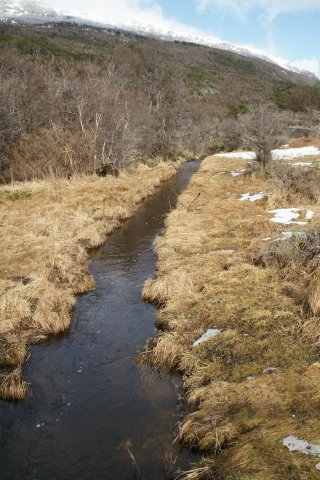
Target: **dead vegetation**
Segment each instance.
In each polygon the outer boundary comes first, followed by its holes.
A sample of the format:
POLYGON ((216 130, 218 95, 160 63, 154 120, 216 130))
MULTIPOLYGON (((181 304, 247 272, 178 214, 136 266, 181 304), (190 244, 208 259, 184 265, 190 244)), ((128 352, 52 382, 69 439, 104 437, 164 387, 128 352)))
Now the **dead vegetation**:
MULTIPOLYGON (((319 255, 319 194, 311 195, 302 188, 292 188, 291 173, 289 186, 282 178, 282 195, 279 188, 280 176, 267 179, 254 175, 243 175, 233 178, 228 171, 246 167, 242 160, 208 157, 179 200, 177 208, 167 217, 165 233, 157 239, 158 273, 156 278, 146 282, 143 293, 144 298, 160 303, 157 320, 162 329, 139 357, 140 362, 150 362, 160 369, 176 369, 182 373, 188 401, 195 409, 180 424, 180 440, 206 453, 206 463, 198 466, 178 478, 186 479, 271 480, 318 478, 316 459, 302 454, 290 452, 281 442, 288 435, 296 435, 310 442, 319 443, 319 406, 320 366, 318 362, 320 341, 318 316, 320 312, 319 255), (270 208, 300 207, 302 216, 308 208, 317 214, 309 225, 282 225, 270 222, 270 208), (268 192, 274 195, 255 202, 238 200, 244 192, 268 192), (221 333, 198 346, 192 344, 209 329, 220 329, 221 333), (292 232, 291 238, 283 236, 282 231, 292 232)), ((313 184, 311 175, 298 172, 293 184, 313 184)))
POLYGON ((76 177, 69 180, 53 180, 24 183, 0 188, 0 210, 1 214, 0 235, 1 250, 0 255, 0 364, 2 368, 0 376, 0 396, 5 399, 18 400, 25 397, 28 389, 25 381, 21 377, 21 366, 27 357, 27 345, 45 340, 49 335, 53 335, 66 331, 70 324, 70 314, 75 302, 75 295, 86 292, 94 287, 94 282, 88 271, 87 249, 101 245, 112 231, 120 226, 122 221, 132 216, 141 200, 154 192, 156 187, 175 173, 178 164, 160 162, 152 168, 141 164, 130 172, 122 171, 117 178, 110 175, 103 178, 95 176, 76 177))

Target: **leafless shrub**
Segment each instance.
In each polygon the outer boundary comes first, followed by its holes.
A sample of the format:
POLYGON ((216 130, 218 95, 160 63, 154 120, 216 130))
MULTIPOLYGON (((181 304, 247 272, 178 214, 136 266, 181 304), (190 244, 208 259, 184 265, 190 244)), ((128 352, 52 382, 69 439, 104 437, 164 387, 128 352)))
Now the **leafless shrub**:
POLYGON ((282 162, 275 162, 272 163, 272 169, 273 183, 275 191, 281 194, 289 204, 296 201, 298 196, 300 202, 306 201, 308 203, 313 202, 317 202, 320 194, 319 186, 320 178, 320 172, 316 169, 302 169, 292 168, 292 166, 282 162))
POLYGON ((249 112, 243 115, 239 118, 238 126, 242 141, 245 147, 253 150, 256 154, 256 160, 259 164, 264 169, 271 159, 271 150, 280 146, 287 141, 288 118, 286 114, 280 111, 274 106, 270 104, 259 104, 250 107, 249 112))
POLYGON ((66 177, 81 173, 103 175, 116 172, 136 160, 159 156, 165 158, 174 157, 184 146, 182 114, 186 113, 184 107, 184 87, 182 77, 166 65, 162 52, 154 50, 152 42, 143 46, 137 57, 122 58, 123 52, 102 63, 88 61, 80 65, 72 61, 61 60, 57 69, 48 64, 43 64, 33 57, 22 56, 9 49, 1 52, 0 59, 0 72, 2 79, 0 87, 0 143, 2 180, 23 180, 51 175, 66 177), (138 76, 132 81, 132 74, 135 69, 138 76))

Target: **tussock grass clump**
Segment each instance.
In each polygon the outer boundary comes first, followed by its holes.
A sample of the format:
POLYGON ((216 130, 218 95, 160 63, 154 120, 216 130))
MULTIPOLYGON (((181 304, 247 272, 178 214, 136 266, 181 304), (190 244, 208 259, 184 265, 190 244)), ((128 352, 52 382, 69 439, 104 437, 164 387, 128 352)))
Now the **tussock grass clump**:
POLYGON ((280 197, 282 206, 292 205, 292 202, 297 202, 301 205, 311 203, 317 203, 320 195, 319 185, 320 179, 320 170, 317 168, 308 169, 294 168, 285 162, 273 161, 272 170, 272 183, 273 191, 278 195, 273 195, 273 199, 271 196, 271 202, 275 202, 276 198, 280 197))
MULTIPOLYGON (((305 306, 306 314, 310 313, 317 317, 320 313, 320 225, 316 221, 313 226, 304 231, 294 235, 285 242, 280 240, 266 245, 261 246, 253 253, 253 260, 257 265, 261 265, 265 267, 272 265, 276 265, 286 282, 289 294, 290 289, 289 285, 292 284, 291 293, 301 305, 305 306), (301 287, 299 291, 294 291, 297 284, 301 287)), ((307 319, 308 331, 310 332, 311 324, 317 325, 316 318, 311 321, 307 319)), ((315 331, 315 340, 317 337, 317 332, 315 331)))
POLYGON ((9 372, 1 372, 0 377, 0 393, 1 397, 5 400, 15 401, 22 400, 26 397, 28 390, 28 386, 26 382, 21 378, 21 366, 9 372))
POLYGON ((46 181, 16 184, 12 187, 4 186, 0 188, 0 209, 2 221, 0 227, 0 369, 0 397, 7 399, 21 399, 26 397, 28 386, 21 378, 21 365, 27 356, 27 345, 43 341, 50 335, 58 334, 67 330, 70 325, 70 315, 75 302, 75 295, 86 292, 94 287, 94 281, 88 271, 88 249, 102 245, 110 233, 120 226, 122 222, 132 216, 141 200, 155 191, 156 186, 174 174, 179 163, 174 164, 159 162, 152 168, 145 165, 136 166, 131 172, 122 171, 117 178, 109 175, 104 178, 93 176, 76 177, 69 180, 50 178, 46 181))
POLYGON ((219 174, 246 166, 239 159, 209 158, 203 161, 201 167, 179 199, 177 207, 166 219, 166 231, 155 242, 158 259, 157 277, 146 282, 143 298, 159 303, 157 323, 162 329, 139 358, 161 369, 175 369, 182 372, 187 401, 194 409, 180 424, 179 437, 181 441, 204 452, 207 460, 180 477, 185 479, 276 480, 302 478, 317 479, 316 459, 291 452, 281 444, 284 437, 294 435, 318 444, 319 420, 319 392, 320 382, 318 357, 320 341, 318 313, 320 309, 320 289, 318 283, 319 230, 316 218, 318 210, 318 194, 312 195, 299 184, 299 178, 315 187, 310 175, 303 175, 284 187, 284 194, 279 195, 279 177, 264 178, 254 174, 235 177, 219 174), (269 211, 272 204, 279 208, 287 206, 313 210, 316 214, 310 225, 282 225, 271 222, 269 211), (265 192, 273 195, 254 202, 238 201, 244 192, 265 192), (217 329, 221 332, 198 346, 192 346, 209 329, 217 329), (283 231, 293 233, 285 237, 283 231))

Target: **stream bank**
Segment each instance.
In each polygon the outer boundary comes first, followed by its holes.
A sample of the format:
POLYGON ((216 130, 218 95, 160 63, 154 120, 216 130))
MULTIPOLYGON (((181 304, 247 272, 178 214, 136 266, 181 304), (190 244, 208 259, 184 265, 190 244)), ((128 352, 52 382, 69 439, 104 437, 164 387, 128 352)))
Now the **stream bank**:
POLYGON ((134 361, 136 353, 155 332, 155 308, 141 300, 141 290, 146 279, 155 274, 155 257, 152 246, 155 237, 161 232, 166 214, 175 206, 177 198, 199 166, 199 162, 190 162, 182 165, 176 176, 161 185, 155 194, 144 201, 137 211, 136 215, 111 235, 102 247, 92 252, 90 270, 96 283, 96 289, 78 298, 68 333, 31 348, 31 357, 24 369, 25 378, 33 385, 27 401, 15 404, 0 402, 1 446, 0 470, 2 479, 51 480, 98 480, 102 479, 127 480, 138 478, 146 480, 161 480, 165 479, 166 457, 172 455, 177 458, 176 466, 185 468, 196 457, 173 441, 176 423, 179 419, 178 397, 180 385, 178 377, 165 374, 160 376, 148 367, 137 366, 134 361), (130 451, 138 465, 141 475, 130 457, 130 451))

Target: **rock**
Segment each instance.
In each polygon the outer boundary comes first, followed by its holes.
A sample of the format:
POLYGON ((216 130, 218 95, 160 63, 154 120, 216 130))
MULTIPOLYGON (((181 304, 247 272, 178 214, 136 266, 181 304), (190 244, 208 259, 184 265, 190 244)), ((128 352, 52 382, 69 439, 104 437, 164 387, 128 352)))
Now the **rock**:
POLYGON ((212 338, 213 338, 221 333, 221 330, 216 328, 212 329, 208 329, 206 333, 205 333, 197 340, 193 343, 193 347, 195 347, 207 341, 212 338))
POLYGON ((262 373, 265 374, 271 374, 275 372, 276 370, 277 372, 277 368, 273 367, 269 367, 265 369, 264 369, 262 373))

